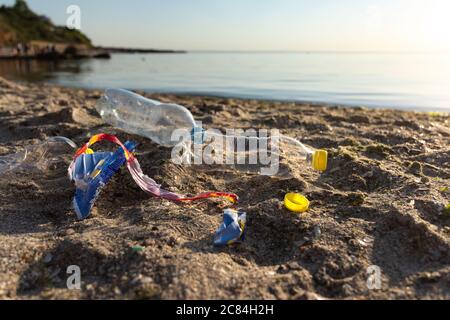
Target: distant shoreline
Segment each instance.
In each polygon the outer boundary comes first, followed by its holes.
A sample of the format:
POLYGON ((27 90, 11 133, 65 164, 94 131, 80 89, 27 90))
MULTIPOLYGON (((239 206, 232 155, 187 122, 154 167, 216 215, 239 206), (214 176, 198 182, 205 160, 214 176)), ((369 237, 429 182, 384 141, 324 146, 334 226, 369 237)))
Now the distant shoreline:
POLYGON ((0 60, 56 60, 79 59, 93 58, 96 59, 109 59, 113 53, 116 54, 124 53, 125 54, 186 54, 188 51, 170 50, 146 49, 122 48, 106 48, 98 47, 92 50, 91 50, 85 54, 78 54, 73 55, 61 54, 54 54, 24 55, 0 55, 0 60))
POLYGON ((148 49, 138 48, 116 47, 103 47, 99 46, 101 47, 96 47, 96 49, 106 51, 110 53, 158 53, 179 54, 184 54, 188 52, 183 50, 159 49, 148 49))

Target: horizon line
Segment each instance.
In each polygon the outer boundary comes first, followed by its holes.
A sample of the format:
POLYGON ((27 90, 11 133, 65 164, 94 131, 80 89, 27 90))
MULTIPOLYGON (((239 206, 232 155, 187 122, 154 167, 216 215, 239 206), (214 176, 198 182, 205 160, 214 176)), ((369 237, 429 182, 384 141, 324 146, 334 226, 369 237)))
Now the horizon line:
POLYGON ((441 53, 450 53, 450 51, 431 51, 422 50, 412 51, 390 50, 381 51, 371 50, 214 50, 203 50, 205 49, 197 50, 192 50, 186 49, 182 51, 190 52, 207 53, 304 53, 308 54, 313 53, 358 53, 375 54, 373 53, 382 54, 418 54, 441 53))
POLYGON ((367 50, 275 50, 250 50, 228 49, 163 49, 155 47, 146 47, 128 46, 94 45, 94 47, 101 48, 112 48, 132 50, 139 50, 172 51, 190 53, 290 53, 313 54, 325 54, 329 53, 336 54, 450 54, 450 51, 446 50, 445 51, 437 50, 367 50))

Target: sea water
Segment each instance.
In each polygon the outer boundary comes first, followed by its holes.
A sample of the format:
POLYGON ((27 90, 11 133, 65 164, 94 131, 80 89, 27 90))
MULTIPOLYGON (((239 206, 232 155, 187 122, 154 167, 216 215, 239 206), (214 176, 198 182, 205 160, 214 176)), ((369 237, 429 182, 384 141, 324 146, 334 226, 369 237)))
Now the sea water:
POLYGON ((34 61, 0 61, 0 75, 12 79, 32 81, 43 81, 73 87, 97 88, 102 89, 107 87, 137 89, 155 92, 164 92, 212 96, 310 102, 404 109, 422 111, 450 111, 450 55, 417 53, 404 54, 400 53, 314 53, 302 52, 294 53, 191 52, 184 54, 113 54, 110 60, 92 59, 54 62, 34 61))

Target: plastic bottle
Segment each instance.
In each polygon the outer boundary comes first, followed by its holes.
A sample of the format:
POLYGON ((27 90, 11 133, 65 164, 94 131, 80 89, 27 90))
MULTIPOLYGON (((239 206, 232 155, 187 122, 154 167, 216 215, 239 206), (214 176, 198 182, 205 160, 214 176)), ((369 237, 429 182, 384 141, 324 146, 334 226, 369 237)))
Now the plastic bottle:
POLYGON ((26 150, 18 152, 2 156, 0 156, 0 175, 13 170, 19 166, 23 163, 27 156, 27 152, 26 150))
POLYGON ((20 168, 23 168, 29 170, 36 170, 45 171, 53 162, 57 162, 57 158, 62 155, 67 154, 77 147, 73 141, 65 137, 55 136, 56 137, 51 137, 41 143, 34 145, 29 145, 13 153, 2 156, 0 156, 0 177, 3 176, 7 173, 11 173, 20 168))
MULTIPOLYGON (((188 157, 195 158, 196 156, 192 151, 194 145, 208 145, 211 141, 220 139, 225 140, 230 139, 239 140, 249 146, 259 146, 264 143, 276 141, 280 147, 273 152, 276 156, 296 162, 302 160, 318 171, 325 171, 327 164, 327 152, 323 150, 317 150, 307 146, 295 139, 281 134, 263 137, 240 135, 227 135, 216 131, 204 130, 198 126, 189 110, 182 106, 175 104, 168 104, 146 98, 132 92, 121 89, 107 89, 96 105, 97 110, 104 121, 129 133, 140 135, 149 138, 160 145, 181 147, 184 153, 178 157, 182 162, 190 164, 190 161, 185 161, 188 157), (185 129, 191 131, 191 140, 180 142, 172 139, 172 135, 175 129, 185 129)), ((234 163, 228 163, 232 168, 250 172, 260 168, 260 164, 241 165, 234 163)), ((256 149, 250 147, 244 151, 237 150, 234 158, 249 158, 252 153, 258 153, 256 149)), ((223 147, 216 152, 221 156, 226 151, 223 147)))
POLYGON ((97 110, 105 122, 124 131, 146 137, 161 145, 174 146, 177 142, 171 140, 172 132, 176 129, 193 129, 196 125, 193 117, 189 110, 182 106, 175 104, 167 104, 154 100, 148 99, 129 91, 121 89, 107 89, 104 94, 98 101, 96 105, 97 110))

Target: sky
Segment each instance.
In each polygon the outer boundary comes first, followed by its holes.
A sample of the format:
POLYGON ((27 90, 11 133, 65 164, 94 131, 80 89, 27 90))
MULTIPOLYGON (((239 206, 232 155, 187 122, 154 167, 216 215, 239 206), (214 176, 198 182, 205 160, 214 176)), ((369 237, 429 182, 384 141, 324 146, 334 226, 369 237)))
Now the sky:
MULTIPOLYGON (((53 0, 28 0, 29 7, 36 12, 50 17, 52 21, 60 25, 65 25, 69 16, 66 11, 69 5, 79 5, 81 12, 81 30, 89 36, 96 45, 164 49, 230 51, 345 51, 399 52, 450 51, 450 1, 444 0, 254 0, 53 0)), ((0 0, 0 4, 12 5, 15 0, 0 0)))

